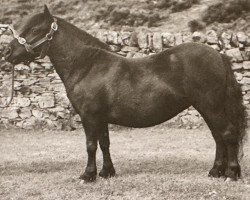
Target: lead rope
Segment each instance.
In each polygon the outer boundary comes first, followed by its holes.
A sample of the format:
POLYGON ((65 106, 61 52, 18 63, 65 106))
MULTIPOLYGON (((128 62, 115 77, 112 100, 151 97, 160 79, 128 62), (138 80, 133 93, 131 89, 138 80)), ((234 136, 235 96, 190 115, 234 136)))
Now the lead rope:
POLYGON ((12 65, 12 81, 11 92, 11 96, 9 102, 8 101, 7 105, 3 106, 0 106, 0 108, 7 108, 11 103, 13 99, 14 95, 14 65, 12 65))

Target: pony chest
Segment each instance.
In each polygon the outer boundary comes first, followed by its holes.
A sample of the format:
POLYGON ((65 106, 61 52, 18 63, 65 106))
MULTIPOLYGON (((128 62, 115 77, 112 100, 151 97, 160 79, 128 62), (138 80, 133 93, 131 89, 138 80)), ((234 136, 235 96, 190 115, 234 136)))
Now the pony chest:
POLYGON ((97 112, 102 108, 100 100, 101 89, 92 87, 86 83, 87 84, 77 84, 70 88, 66 89, 67 93, 67 95, 70 101, 77 113, 82 115, 88 113, 97 112))

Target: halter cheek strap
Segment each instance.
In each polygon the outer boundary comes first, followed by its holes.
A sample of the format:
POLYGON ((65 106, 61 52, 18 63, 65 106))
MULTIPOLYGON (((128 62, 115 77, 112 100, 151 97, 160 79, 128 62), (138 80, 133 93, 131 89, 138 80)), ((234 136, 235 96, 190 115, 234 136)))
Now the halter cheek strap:
MULTIPOLYGON (((19 43, 25 47, 26 51, 32 54, 36 54, 36 51, 35 53, 34 49, 47 41, 49 41, 53 39, 54 34, 58 29, 57 19, 55 18, 53 18, 54 21, 52 22, 50 31, 41 39, 36 42, 32 44, 27 43, 26 39, 20 36, 16 30, 11 26, 9 26, 10 29, 13 33, 14 38, 16 38, 19 43)), ((39 58, 37 59, 44 58, 49 47, 49 43, 46 48, 46 50, 44 49, 40 52, 40 56, 36 58, 39 58)))

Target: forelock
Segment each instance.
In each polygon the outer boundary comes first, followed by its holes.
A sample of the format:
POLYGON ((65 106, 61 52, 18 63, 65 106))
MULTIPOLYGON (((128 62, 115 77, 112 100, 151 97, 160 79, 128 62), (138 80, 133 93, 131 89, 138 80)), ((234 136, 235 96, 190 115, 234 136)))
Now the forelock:
POLYGON ((43 13, 38 13, 40 14, 36 14, 32 16, 29 16, 25 18, 22 21, 17 27, 18 32, 21 33, 27 30, 28 30, 33 27, 44 22, 45 22, 45 18, 43 13))

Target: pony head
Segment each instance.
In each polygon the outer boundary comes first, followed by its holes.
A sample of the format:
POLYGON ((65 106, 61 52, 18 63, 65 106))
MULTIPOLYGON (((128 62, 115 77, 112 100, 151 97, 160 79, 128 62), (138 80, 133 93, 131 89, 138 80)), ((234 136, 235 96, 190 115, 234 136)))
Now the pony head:
POLYGON ((44 57, 47 51, 49 44, 48 46, 49 41, 53 38, 54 33, 57 29, 56 19, 51 15, 49 9, 45 4, 43 13, 36 14, 28 18, 20 24, 17 31, 11 27, 9 28, 13 31, 14 38, 7 46, 4 50, 2 54, 6 61, 16 64, 23 62, 31 62, 37 58, 44 57))

